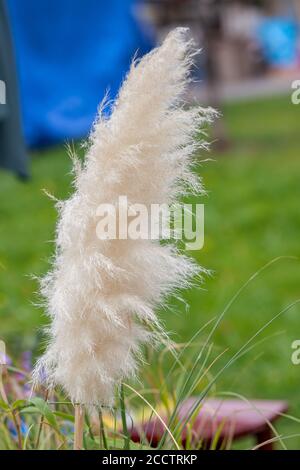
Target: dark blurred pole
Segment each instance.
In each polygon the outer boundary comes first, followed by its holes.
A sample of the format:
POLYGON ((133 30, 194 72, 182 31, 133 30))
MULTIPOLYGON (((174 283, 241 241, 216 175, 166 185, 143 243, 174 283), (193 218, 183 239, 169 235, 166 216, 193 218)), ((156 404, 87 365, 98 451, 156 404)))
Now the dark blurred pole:
POLYGON ((17 77, 12 43, 6 8, 4 0, 0 0, 0 79, 5 85, 5 104, 0 104, 0 166, 13 171, 21 178, 25 180, 28 176, 27 165, 27 159, 24 142, 22 134, 20 112, 18 94, 17 77))
MULTIPOLYGON (((222 114, 221 88, 222 84, 220 77, 218 62, 219 50, 223 39, 222 22, 222 10, 224 7, 224 0, 202 0, 199 20, 203 33, 203 47, 205 55, 205 67, 207 79, 207 91, 209 104, 222 114)), ((229 145, 229 141, 226 130, 224 119, 220 116, 216 121, 213 129, 215 141, 214 145, 218 150, 223 151, 227 149, 229 145)))

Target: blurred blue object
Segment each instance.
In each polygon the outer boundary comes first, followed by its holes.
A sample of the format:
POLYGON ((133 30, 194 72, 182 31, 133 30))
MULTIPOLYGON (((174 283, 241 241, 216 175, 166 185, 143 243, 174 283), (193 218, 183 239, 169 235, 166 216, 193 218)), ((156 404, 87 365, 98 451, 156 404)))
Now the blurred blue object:
POLYGON ((92 0, 85 2, 81 0, 8 0, 8 4, 13 35, 15 44, 20 83, 24 130, 27 144, 34 147, 82 137, 88 133, 95 118, 98 105, 107 90, 113 99, 134 55, 138 49, 139 55, 151 49, 152 43, 149 36, 144 33, 133 14, 133 9, 138 0, 111 0, 107 2, 92 0))
POLYGON ((297 23, 291 18, 271 17, 273 18, 266 18, 261 24, 258 31, 258 39, 261 45, 266 61, 271 67, 278 68, 286 68, 295 66, 297 62, 297 51, 298 27, 297 23))

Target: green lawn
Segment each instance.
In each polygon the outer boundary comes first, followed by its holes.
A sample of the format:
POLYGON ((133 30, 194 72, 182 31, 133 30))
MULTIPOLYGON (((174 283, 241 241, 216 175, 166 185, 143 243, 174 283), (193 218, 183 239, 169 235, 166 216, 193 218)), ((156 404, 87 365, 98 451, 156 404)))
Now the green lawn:
MULTIPOLYGON (((216 161, 203 164, 200 169, 209 195, 200 201, 205 203, 205 248, 199 252, 192 252, 201 265, 214 271, 200 288, 183 294, 190 305, 188 312, 184 303, 173 302, 173 312, 162 313, 168 330, 173 332, 175 340, 186 341, 209 319, 220 313, 239 287, 255 272, 266 263, 279 256, 300 256, 300 183, 299 179, 300 165, 300 129, 299 108, 290 104, 290 99, 286 97, 271 100, 227 105, 224 111, 232 148, 224 155, 210 155, 216 161)), ((66 197, 71 190, 70 162, 65 149, 62 147, 32 155, 32 180, 26 184, 20 183, 12 175, 0 173, 0 267, 0 335, 15 353, 21 350, 39 347, 39 328, 44 321, 43 310, 35 307, 37 283, 30 275, 40 275, 47 270, 49 257, 53 251, 53 239, 56 216, 53 204, 42 192, 43 187, 60 199, 66 197)), ((238 392, 248 397, 287 398, 291 404, 291 414, 300 417, 300 368, 291 363, 291 342, 300 338, 300 306, 296 306, 272 324, 260 337, 267 339, 229 369, 218 384, 218 389, 238 392)), ((221 362, 228 360, 246 340, 284 307, 300 297, 300 260, 282 259, 268 268, 247 288, 229 310, 213 338, 217 352, 229 348, 221 362)), ((282 421, 280 432, 285 435, 300 434, 300 424, 282 421)), ((289 447, 300 447, 300 436, 286 441, 289 447)))

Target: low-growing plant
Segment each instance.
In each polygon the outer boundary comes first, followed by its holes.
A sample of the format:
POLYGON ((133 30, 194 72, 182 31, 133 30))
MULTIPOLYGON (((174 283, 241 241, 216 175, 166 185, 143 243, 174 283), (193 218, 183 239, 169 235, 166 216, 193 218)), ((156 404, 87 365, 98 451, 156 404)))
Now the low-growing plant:
MULTIPOLYGON (((254 274, 238 291, 219 316, 206 323, 195 334, 187 344, 168 344, 155 351, 150 348, 145 351, 147 365, 143 371, 142 384, 123 383, 114 408, 100 407, 97 413, 85 415, 83 438, 83 448, 88 449, 149 449, 154 442, 158 449, 205 449, 208 445, 203 441, 194 441, 192 431, 194 420, 207 396, 235 396, 242 400, 249 401, 245 398, 233 392, 219 392, 217 385, 219 380, 231 365, 270 338, 261 336, 269 325, 293 307, 300 303, 299 299, 278 312, 270 321, 264 324, 227 360, 228 351, 219 349, 213 345, 213 335, 234 301, 240 296, 252 280, 282 258, 278 258, 270 262, 254 274), (159 422, 161 430, 158 441, 156 437, 143 434, 143 425, 152 420, 159 422), (194 405, 184 419, 179 419, 178 411, 183 401, 192 396, 198 397, 194 405)), ((7 355, 5 363, 1 367, 0 396, 0 449, 44 449, 63 450, 72 449, 74 436, 74 413, 73 404, 58 390, 48 391, 42 387, 33 393, 30 385, 31 375, 31 354, 27 352, 15 363, 7 355)), ((219 441, 221 425, 209 445, 209 449, 222 448, 230 448, 232 444, 229 439, 223 443, 219 441)), ((285 441, 293 436, 281 436, 272 423, 266 423, 271 427, 274 437, 282 449, 286 448, 285 441)), ((300 424, 300 419, 286 414, 285 417, 300 424)))

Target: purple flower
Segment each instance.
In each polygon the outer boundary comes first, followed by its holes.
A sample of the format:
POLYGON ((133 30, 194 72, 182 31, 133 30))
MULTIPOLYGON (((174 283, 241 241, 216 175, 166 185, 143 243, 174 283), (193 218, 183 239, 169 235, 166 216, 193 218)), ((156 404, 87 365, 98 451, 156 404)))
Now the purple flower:
POLYGON ((0 351, 0 364, 5 365, 12 365, 12 361, 10 357, 11 356, 9 356, 3 352, 0 351))
POLYGON ((30 372, 32 369, 32 352, 30 351, 26 351, 22 353, 21 360, 21 366, 26 372, 30 372))

